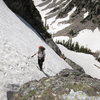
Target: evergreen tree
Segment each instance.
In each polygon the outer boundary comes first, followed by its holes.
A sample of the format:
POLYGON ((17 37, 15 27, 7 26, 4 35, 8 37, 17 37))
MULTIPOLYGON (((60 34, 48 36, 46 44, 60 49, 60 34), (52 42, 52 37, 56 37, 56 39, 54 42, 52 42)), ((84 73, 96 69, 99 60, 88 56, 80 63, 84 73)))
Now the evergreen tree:
POLYGON ((90 54, 92 54, 92 51, 86 47, 82 46, 80 46, 78 42, 74 43, 73 44, 72 39, 67 40, 69 41, 62 40, 64 41, 58 41, 60 40, 56 41, 57 44, 61 44, 62 45, 68 49, 73 51, 85 53, 90 54))
POLYGON ((76 42, 75 47, 75 51, 78 52, 79 50, 79 46, 78 42, 76 42))

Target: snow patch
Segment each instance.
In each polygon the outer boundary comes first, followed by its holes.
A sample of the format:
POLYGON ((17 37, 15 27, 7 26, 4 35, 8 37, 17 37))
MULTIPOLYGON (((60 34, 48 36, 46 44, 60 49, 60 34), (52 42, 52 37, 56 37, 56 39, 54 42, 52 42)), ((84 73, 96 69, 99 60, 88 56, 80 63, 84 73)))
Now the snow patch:
POLYGON ((33 0, 33 1, 36 6, 44 2, 41 0, 33 0))
POLYGON ((73 61, 79 65, 85 70, 86 74, 87 74, 95 78, 96 78, 100 79, 100 69, 99 68, 94 65, 96 65, 100 66, 100 63, 96 61, 94 57, 92 55, 80 53, 74 52, 69 50, 63 46, 59 44, 60 45, 58 45, 60 49, 65 56, 73 61))
POLYGON ((48 26, 49 24, 49 30, 47 31, 54 34, 63 29, 71 25, 70 23, 64 24, 59 23, 65 21, 66 21, 70 19, 70 17, 74 12, 76 9, 76 7, 75 7, 67 14, 69 15, 65 18, 60 18, 56 20, 55 21, 56 17, 51 18, 53 19, 47 19, 50 21, 47 21, 48 26), (53 22, 53 23, 52 24, 52 22, 53 22))
POLYGON ((94 51, 100 50, 100 44, 99 46, 100 40, 100 31, 97 27, 94 31, 90 31, 92 30, 87 29, 80 31, 78 36, 72 39, 74 43, 75 42, 78 42, 79 44, 89 48, 93 51, 96 52, 94 51))
POLYGON ((89 12, 87 12, 84 14, 84 18, 86 18, 89 14, 89 12))

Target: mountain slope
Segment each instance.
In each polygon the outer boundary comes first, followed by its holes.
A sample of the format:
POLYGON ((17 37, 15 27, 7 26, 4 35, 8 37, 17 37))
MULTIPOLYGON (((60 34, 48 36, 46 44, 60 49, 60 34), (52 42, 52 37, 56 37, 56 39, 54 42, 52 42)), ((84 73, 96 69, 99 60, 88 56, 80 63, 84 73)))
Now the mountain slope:
POLYGON ((94 52, 99 51, 100 51, 100 45, 99 47, 100 38, 99 40, 100 32, 100 0, 50 0, 50 3, 49 0, 38 0, 42 2, 36 2, 36 0, 33 0, 35 4, 39 10, 41 15, 44 22, 46 21, 46 25, 49 26, 48 32, 49 32, 54 35, 54 40, 65 40, 72 39, 73 42, 78 42, 80 46, 88 47, 90 49, 94 52))
POLYGON ((37 51, 37 47, 40 45, 43 45, 46 49, 46 60, 44 64, 44 71, 49 75, 53 75, 57 73, 62 70, 62 69, 67 68, 71 69, 71 67, 64 61, 48 46, 39 36, 33 29, 31 26, 26 23, 23 19, 16 15, 10 10, 8 8, 2 0, 0 0, 0 56, 1 54, 0 61, 0 80, 3 80, 1 81, 0 82, 0 92, 1 90, 0 100, 6 100, 6 96, 7 86, 9 90, 9 84, 15 84, 20 85, 28 81, 34 80, 35 79, 39 79, 45 76, 46 78, 45 74, 40 71, 39 70, 36 66, 37 66, 37 57, 31 58, 29 57, 37 51))
POLYGON ((99 27, 100 29, 100 1, 98 0, 50 0, 42 1, 44 0, 39 0, 40 2, 41 3, 37 3, 36 0, 33 0, 37 6, 37 7, 39 10, 41 14, 41 15, 43 18, 43 20, 45 16, 47 20, 47 25, 49 26, 49 30, 47 30, 51 33, 55 33, 55 36, 62 36, 60 35, 64 36, 66 35, 70 36, 71 34, 69 33, 73 30, 75 34, 72 36, 76 36, 78 33, 78 32, 84 29, 89 29, 93 30, 97 27, 99 27))

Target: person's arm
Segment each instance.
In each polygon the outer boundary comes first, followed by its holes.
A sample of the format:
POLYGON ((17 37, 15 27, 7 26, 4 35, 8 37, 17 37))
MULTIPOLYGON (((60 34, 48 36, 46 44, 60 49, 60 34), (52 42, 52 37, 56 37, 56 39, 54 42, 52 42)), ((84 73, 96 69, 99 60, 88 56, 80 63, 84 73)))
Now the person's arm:
POLYGON ((34 57, 38 52, 35 53, 35 54, 30 57, 34 57))

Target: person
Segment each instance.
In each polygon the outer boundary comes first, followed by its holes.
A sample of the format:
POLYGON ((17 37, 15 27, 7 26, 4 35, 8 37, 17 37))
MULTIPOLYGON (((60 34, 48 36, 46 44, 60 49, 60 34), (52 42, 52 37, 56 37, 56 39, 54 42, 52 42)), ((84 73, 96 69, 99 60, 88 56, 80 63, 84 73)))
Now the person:
POLYGON ((45 48, 43 46, 39 46, 38 48, 38 52, 31 56, 32 57, 34 57, 37 53, 38 55, 38 64, 40 68, 41 72, 43 70, 42 65, 43 67, 43 63, 45 59, 45 48))

